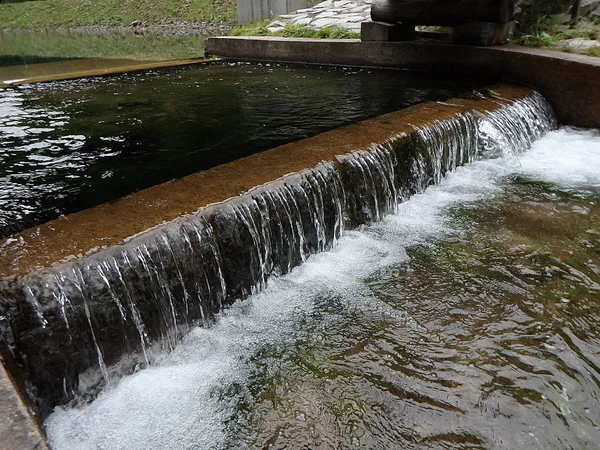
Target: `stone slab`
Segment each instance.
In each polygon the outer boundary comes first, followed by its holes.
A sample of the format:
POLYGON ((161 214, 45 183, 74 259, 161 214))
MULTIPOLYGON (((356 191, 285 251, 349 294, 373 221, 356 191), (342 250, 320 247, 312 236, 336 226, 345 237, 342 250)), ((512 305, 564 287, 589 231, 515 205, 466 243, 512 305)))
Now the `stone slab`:
POLYGON ((589 14, 590 14, 596 10, 600 9, 600 0, 581 0, 580 11, 580 15, 585 16, 589 14))
MULTIPOLYGON (((279 16, 278 21, 282 21, 286 24, 297 24, 306 25, 314 28, 335 27, 341 27, 346 28, 352 31, 359 31, 361 22, 370 21, 370 12, 371 0, 344 0, 335 2, 329 1, 322 2, 310 8, 301 9, 292 14, 279 16)), ((268 26, 270 27, 278 26, 273 23, 268 26)))
POLYGON ((413 41, 409 42, 363 42, 352 40, 288 39, 267 37, 222 37, 208 39, 205 43, 206 54, 238 59, 374 67, 391 67, 407 69, 449 71, 479 75, 500 77, 510 81, 515 81, 536 87, 551 103, 561 124, 600 129, 600 58, 548 50, 510 45, 484 47, 459 45, 436 42, 413 41))
POLYGON ((569 39, 561 41, 558 41, 557 45, 561 48, 575 50, 579 51, 583 51, 595 48, 600 48, 600 40, 594 40, 579 38, 575 38, 573 39, 569 39))

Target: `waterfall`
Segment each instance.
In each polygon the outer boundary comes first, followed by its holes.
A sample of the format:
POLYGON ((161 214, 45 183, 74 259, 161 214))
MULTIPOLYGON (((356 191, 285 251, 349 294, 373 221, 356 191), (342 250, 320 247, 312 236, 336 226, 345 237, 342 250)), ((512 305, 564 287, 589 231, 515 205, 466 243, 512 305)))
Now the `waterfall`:
POLYGON ((488 113, 462 112, 444 120, 436 120, 366 149, 337 157, 337 162, 329 162, 257 187, 238 197, 207 207, 131 238, 125 244, 112 247, 87 258, 0 282, 0 328, 2 356, 13 372, 22 375, 23 389, 33 406, 45 417, 55 406, 90 397, 115 376, 114 372, 127 373, 152 363, 153 355, 172 348, 191 327, 208 325, 223 308, 265 288, 270 277, 284 275, 316 253, 333 248, 345 228, 352 228, 394 212, 402 201, 441 181, 445 173, 463 164, 498 153, 498 149, 523 150, 556 124, 551 108, 540 94, 515 101, 491 97, 500 107, 488 113))
POLYGON ((349 226, 355 226, 370 221, 378 221, 383 215, 394 212, 398 204, 413 195, 422 192, 428 185, 439 183, 446 172, 454 169, 479 157, 479 135, 477 122, 472 113, 458 113, 450 119, 434 121, 430 126, 422 128, 415 127, 415 134, 410 137, 402 134, 384 144, 375 144, 369 149, 342 156, 338 158, 346 192, 346 216, 349 226))
POLYGON ((534 92, 531 96, 509 103, 500 108, 481 116, 479 122, 479 133, 482 138, 483 150, 488 157, 495 156, 517 156, 519 152, 529 148, 533 142, 557 127, 557 122, 551 107, 541 94, 534 92), (513 120, 517 116, 520 120, 513 120))

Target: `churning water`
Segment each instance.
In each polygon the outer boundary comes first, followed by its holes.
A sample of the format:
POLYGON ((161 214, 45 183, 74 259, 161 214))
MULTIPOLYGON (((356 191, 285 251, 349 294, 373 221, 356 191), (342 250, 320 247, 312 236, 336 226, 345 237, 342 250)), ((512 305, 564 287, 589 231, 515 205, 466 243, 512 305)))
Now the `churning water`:
POLYGON ((211 328, 194 328, 171 352, 155 356, 156 362, 130 376, 113 379, 92 403, 58 408, 45 422, 53 449, 374 448, 557 448, 595 448, 600 436, 600 133, 564 128, 547 134, 524 153, 509 152, 499 158, 472 163, 444 176, 440 183, 402 203, 381 221, 344 233, 331 251, 314 255, 303 265, 270 282, 269 287, 219 314, 211 328))

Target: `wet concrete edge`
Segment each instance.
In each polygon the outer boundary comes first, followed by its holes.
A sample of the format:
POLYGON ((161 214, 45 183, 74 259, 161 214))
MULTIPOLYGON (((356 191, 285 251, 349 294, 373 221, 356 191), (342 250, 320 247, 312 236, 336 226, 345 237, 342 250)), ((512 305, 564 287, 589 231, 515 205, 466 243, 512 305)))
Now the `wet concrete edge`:
MULTIPOLYGON (((0 281, 11 276, 21 276, 46 267, 80 259, 112 246, 121 244, 128 238, 181 216, 197 212, 200 208, 238 196, 257 186, 280 179, 286 175, 313 168, 324 161, 336 162, 337 156, 360 150, 367 149, 374 143, 383 143, 402 134, 409 135, 415 132, 415 127, 453 116, 459 112, 476 110, 481 112, 497 109, 501 104, 480 98, 449 100, 443 103, 430 102, 417 105, 259 153, 172 181, 148 188, 120 199, 69 215, 29 229, 0 241, 0 281)), ((507 100, 522 98, 532 93, 529 88, 505 85, 492 88, 498 97, 507 100)))
POLYGON ((4 367, 4 363, 0 360, 0 449, 23 450, 48 450, 43 434, 38 425, 32 417, 28 409, 8 375, 4 367))
POLYGON ((18 85, 75 79, 93 77, 114 75, 132 72, 136 72, 156 69, 199 64, 206 63, 214 61, 214 59, 208 58, 201 58, 197 59, 192 59, 152 62, 145 62, 135 63, 133 60, 130 64, 106 69, 99 69, 71 72, 64 73, 50 76, 25 78, 5 81, 0 83, 0 89, 18 85))
POLYGON ((362 42, 358 40, 340 40, 262 37, 218 37, 205 40, 205 54, 224 58, 336 65, 387 67, 417 70, 451 71, 460 73, 501 77, 506 80, 524 83, 540 91, 548 100, 553 107, 561 124, 600 129, 600 58, 590 56, 512 45, 485 47, 467 46, 436 42, 417 41, 397 42, 362 42))

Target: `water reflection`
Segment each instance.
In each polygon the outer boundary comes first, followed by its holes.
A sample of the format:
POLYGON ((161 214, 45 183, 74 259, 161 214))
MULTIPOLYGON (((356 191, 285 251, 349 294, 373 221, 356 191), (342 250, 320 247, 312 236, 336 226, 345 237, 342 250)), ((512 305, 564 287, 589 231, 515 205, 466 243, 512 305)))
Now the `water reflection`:
POLYGON ((87 79, 18 87, 0 92, 0 236, 79 210, 121 197, 129 193, 291 141, 430 99, 443 100, 461 91, 485 84, 488 80, 453 79, 449 77, 392 71, 327 69, 323 70, 272 65, 210 63, 206 65, 149 71, 106 78, 87 79))
POLYGON ((59 201, 69 195, 68 180, 78 179, 81 175, 77 173, 86 167, 77 151, 82 147, 85 137, 80 135, 54 135, 55 131, 67 123, 70 117, 60 108, 29 108, 24 105, 24 97, 17 91, 5 91, 0 98, 0 146, 3 150, 0 154, 0 218, 0 231, 10 231, 13 223, 26 220, 31 214, 60 214, 60 210, 44 209, 39 201, 39 196, 48 196, 59 201))
POLYGON ((148 34, 127 30, 109 32, 101 28, 94 31, 57 31, 0 33, 0 88, 12 85, 33 82, 76 78, 113 73, 122 73, 135 70, 145 70, 160 66, 171 66, 183 61, 198 60, 203 57, 203 43, 206 36, 198 34, 148 34))

